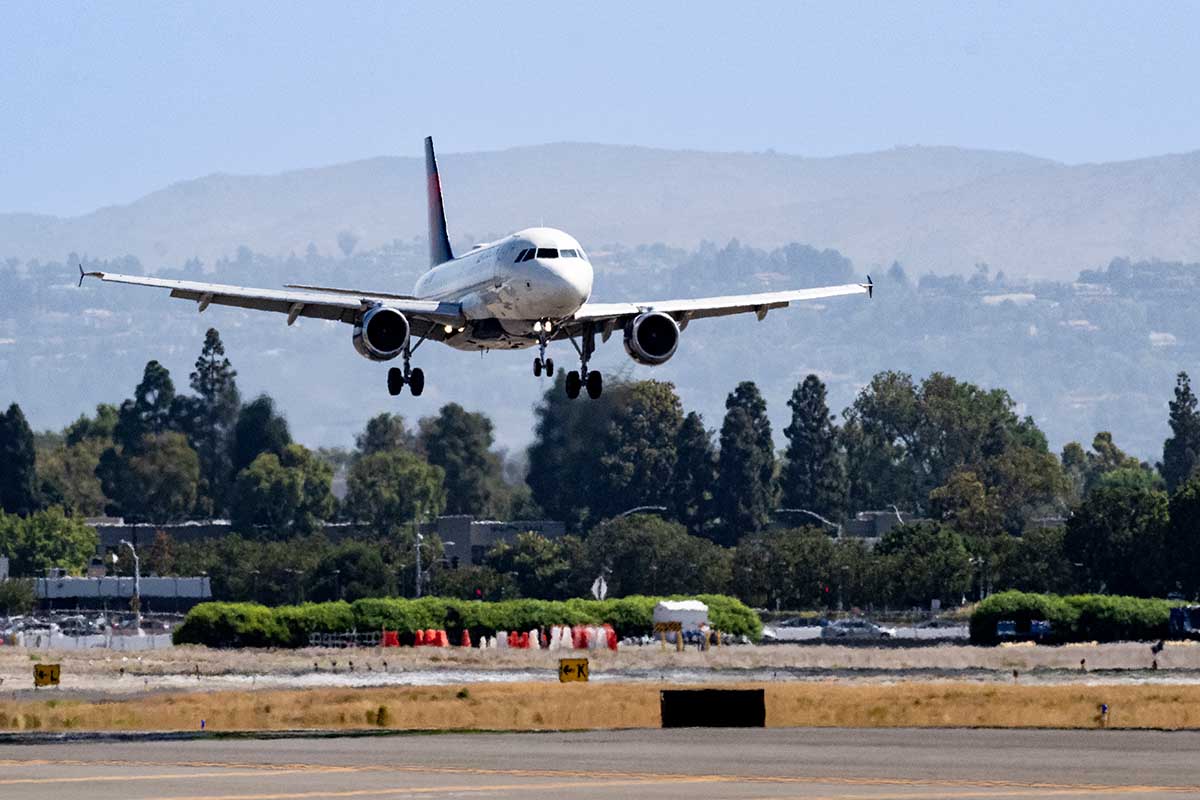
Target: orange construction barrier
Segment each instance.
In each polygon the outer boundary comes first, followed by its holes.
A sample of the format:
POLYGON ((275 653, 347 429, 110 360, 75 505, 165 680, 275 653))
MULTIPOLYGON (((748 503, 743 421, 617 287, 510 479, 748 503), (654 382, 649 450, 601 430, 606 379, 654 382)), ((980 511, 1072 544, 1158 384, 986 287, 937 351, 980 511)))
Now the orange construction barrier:
POLYGON ((448 635, 445 630, 438 630, 436 633, 436 646, 441 647, 449 647, 448 635))
POLYGON ((382 633, 382 638, 381 647, 399 647, 399 638, 398 631, 389 631, 385 629, 382 633))
POLYGON ((521 632, 518 637, 518 647, 522 649, 529 649, 530 645, 530 641, 529 637, 528 632, 521 632))
POLYGON ((517 648, 519 645, 519 637, 518 632, 512 631, 508 633, 508 644, 510 648, 517 648))
POLYGON ((472 643, 469 630, 463 629, 461 639, 460 646, 468 648, 472 647, 472 643))
POLYGON ((605 624, 605 628, 607 635, 607 645, 610 650, 614 651, 618 651, 618 638, 616 633, 612 626, 605 624))
POLYGON ((414 634, 414 646, 425 646, 425 632, 421 629, 417 629, 414 634))

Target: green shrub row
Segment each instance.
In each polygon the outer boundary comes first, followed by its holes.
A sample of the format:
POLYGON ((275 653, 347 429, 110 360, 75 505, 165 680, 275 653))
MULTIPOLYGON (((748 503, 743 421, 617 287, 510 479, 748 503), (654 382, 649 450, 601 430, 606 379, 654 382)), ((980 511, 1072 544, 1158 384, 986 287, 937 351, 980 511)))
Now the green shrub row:
MULTIPOLYGON (((416 629, 445 629, 453 643, 459 642, 462 630, 468 630, 476 642, 481 635, 493 635, 498 631, 524 631, 563 624, 612 624, 619 636, 639 635, 651 632, 653 607, 661 598, 632 596, 601 601, 577 599, 565 601, 518 600, 494 602, 474 601, 432 597, 417 599, 387 598, 363 599, 351 603, 337 602, 271 607, 245 603, 203 603, 193 608, 173 635, 176 644, 200 644, 215 647, 306 647, 311 633, 399 630, 403 642, 410 642, 416 629)), ((723 632, 758 639, 761 635, 762 623, 754 612, 737 599, 722 595, 699 595, 709 607, 710 625, 723 632)))
POLYGON ((1013 621, 1019 634, 1028 632, 1033 619, 1050 622, 1051 632, 1045 639, 1052 642, 1157 640, 1168 636, 1170 610, 1176 603, 1165 600, 1103 595, 1060 596, 1007 591, 987 598, 977 605, 970 619, 970 633, 972 644, 994 644, 998 641, 997 622, 1013 621))

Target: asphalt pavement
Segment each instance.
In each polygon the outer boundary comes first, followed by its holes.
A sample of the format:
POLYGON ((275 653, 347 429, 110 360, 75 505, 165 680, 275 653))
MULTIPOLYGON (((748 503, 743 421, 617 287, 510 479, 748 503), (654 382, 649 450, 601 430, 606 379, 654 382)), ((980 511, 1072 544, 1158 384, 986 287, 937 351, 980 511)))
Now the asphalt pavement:
POLYGON ((76 742, 0 745, 0 797, 9 800, 299 800, 428 797, 501 798, 806 798, 813 799, 1020 798, 1133 795, 1143 798, 1200 797, 1200 732, 774 729, 768 730, 692 730, 566 733, 414 735, 360 738, 220 739, 160 742, 76 742))

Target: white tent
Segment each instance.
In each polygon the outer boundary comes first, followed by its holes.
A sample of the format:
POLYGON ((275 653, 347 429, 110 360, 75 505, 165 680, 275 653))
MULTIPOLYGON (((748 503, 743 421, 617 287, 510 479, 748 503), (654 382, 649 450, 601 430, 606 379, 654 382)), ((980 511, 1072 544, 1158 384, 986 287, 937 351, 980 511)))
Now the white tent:
POLYGON ((708 625, 708 606, 703 602, 696 600, 686 600, 676 601, 666 600, 656 604, 653 613, 653 622, 680 622, 683 631, 698 630, 704 625, 708 625))

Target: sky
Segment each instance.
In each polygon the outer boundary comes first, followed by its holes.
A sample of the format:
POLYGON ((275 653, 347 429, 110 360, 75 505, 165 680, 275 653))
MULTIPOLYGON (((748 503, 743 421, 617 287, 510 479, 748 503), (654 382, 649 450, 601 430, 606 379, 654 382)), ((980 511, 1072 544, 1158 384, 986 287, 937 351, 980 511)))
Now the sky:
POLYGON ((775 151, 823 157, 909 145, 943 145, 1020 151, 1069 163, 1121 160, 1200 149, 1198 99, 1200 4, 1075 2, 597 3, 494 4, 258 2, 66 3, 49 1, 6 3, 0 10, 0 211, 77 215, 104 205, 126 203, 171 183, 217 172, 263 174, 385 155, 419 156, 422 136, 434 134, 441 152, 489 150, 559 141, 581 141, 723 151, 775 151))

